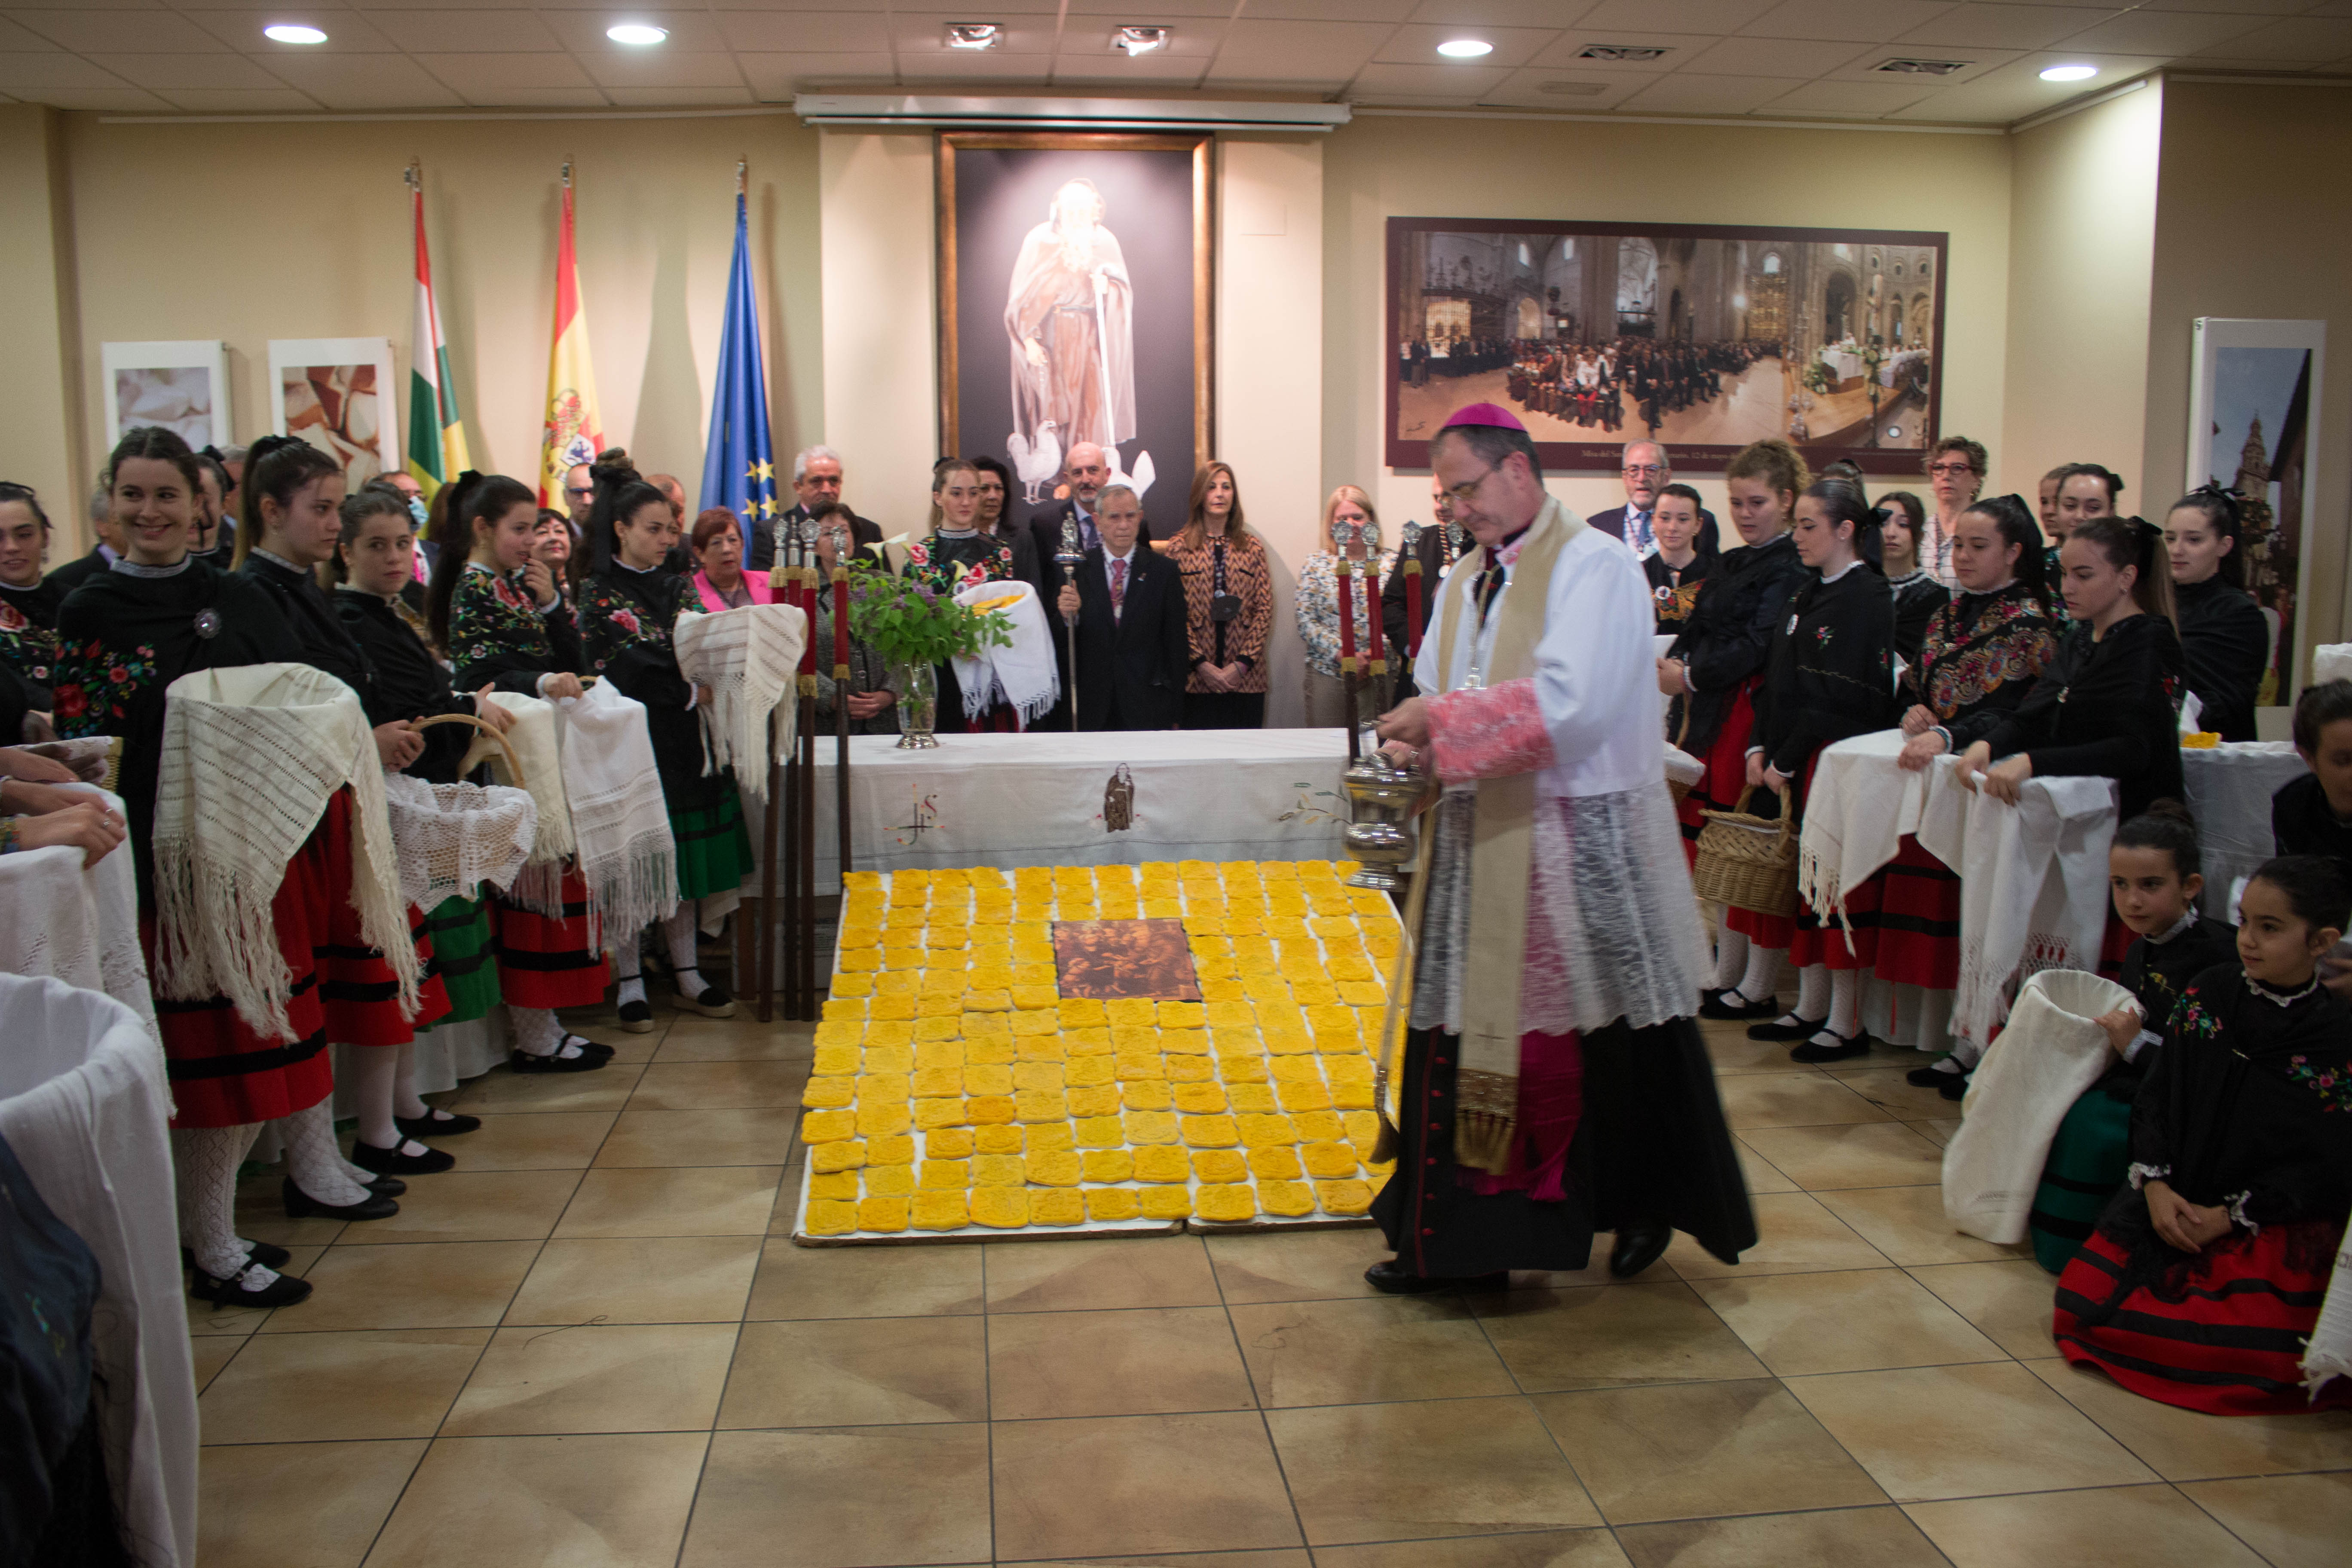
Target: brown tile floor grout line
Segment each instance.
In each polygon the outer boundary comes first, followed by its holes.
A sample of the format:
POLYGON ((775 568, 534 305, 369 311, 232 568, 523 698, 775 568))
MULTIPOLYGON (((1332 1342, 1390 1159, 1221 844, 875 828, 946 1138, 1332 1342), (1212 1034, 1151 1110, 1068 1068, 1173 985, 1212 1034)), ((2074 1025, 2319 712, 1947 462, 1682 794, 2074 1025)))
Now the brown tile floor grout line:
POLYGON ((1303 1510, 1289 1480, 1282 1452, 1272 1431, 1265 1398, 1260 1392, 1240 1337, 1239 1326, 1232 1317, 1232 1302, 1227 1299, 1216 1259, 1207 1247, 1205 1237, 1192 1237, 1208 1268, 1243 1371, 1286 1500, 1291 1507, 1300 1549, 1307 1552, 1312 1562, 1312 1546, 1304 1524, 1303 1510))
POLYGON ((1535 1401, 1535 1395, 1524 1386, 1516 1370, 1493 1340, 1485 1317, 1467 1302, 1461 1303, 1478 1328, 1481 1337, 1504 1370, 1519 1397, 1536 1419, 1575 1481, 1582 1496, 1622 1553, 1624 1546, 1616 1535, 1616 1528, 1591 1492, 1591 1489, 1535 1401))
POLYGON ((996 1420, 993 1409, 992 1373, 988 1306, 989 1248, 983 1244, 980 1250, 980 1318, 982 1335, 982 1365, 983 1382, 984 1460, 987 1468, 990 1539, 989 1552, 992 1563, 997 1560, 996 1473, 993 1452, 993 1436, 996 1420))

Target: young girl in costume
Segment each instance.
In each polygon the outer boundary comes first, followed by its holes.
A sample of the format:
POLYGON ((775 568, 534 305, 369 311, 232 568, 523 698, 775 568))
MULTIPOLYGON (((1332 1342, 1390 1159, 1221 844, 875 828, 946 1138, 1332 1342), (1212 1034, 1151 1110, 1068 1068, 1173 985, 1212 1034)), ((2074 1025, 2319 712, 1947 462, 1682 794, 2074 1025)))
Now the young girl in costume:
POLYGON ((2331 860, 2287 856, 2264 863, 2242 893, 2236 963, 2213 966, 2189 983, 2163 1033, 2163 1045, 2131 1111, 2129 1184, 2110 1201, 2092 1237, 2063 1270, 2057 1290, 2053 1335, 2069 1363, 2099 1368, 2127 1389, 2160 1402, 2219 1415, 2352 1408, 2352 1379, 2336 1378, 2306 1394, 2299 1366, 2326 1290, 2352 1195, 2352 1007, 2321 986, 2315 965, 2344 932, 2352 895, 2331 860))
MULTIPOLYGON (((910 545, 887 547, 887 561, 904 579, 943 597, 982 583, 1017 580, 1013 543, 981 525, 980 470, 967 460, 949 458, 935 466, 929 528, 925 537, 910 545)), ((1010 705, 999 701, 975 721, 967 715, 962 690, 951 661, 934 666, 937 701, 935 728, 941 732, 1012 731, 1021 728, 1010 705)))

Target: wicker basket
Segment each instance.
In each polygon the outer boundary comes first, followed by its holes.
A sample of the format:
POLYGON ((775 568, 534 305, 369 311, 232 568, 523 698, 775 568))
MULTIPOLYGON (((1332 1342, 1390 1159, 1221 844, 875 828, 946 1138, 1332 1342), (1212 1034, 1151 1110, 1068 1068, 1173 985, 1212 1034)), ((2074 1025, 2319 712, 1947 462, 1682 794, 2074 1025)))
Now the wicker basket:
POLYGON ((1752 816, 1745 810, 1757 785, 1744 790, 1731 811, 1702 811, 1706 821, 1698 838, 1692 879, 1697 897, 1759 914, 1784 918, 1793 916, 1798 910, 1797 844, 1786 792, 1781 792, 1781 814, 1777 820, 1752 816))

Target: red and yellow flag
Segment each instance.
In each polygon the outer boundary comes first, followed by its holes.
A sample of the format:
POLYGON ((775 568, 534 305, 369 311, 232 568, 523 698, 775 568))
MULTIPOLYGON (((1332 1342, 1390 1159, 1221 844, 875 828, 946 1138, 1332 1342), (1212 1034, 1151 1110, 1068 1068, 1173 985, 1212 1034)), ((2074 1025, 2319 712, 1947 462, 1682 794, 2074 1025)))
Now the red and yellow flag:
POLYGON ((563 510, 564 476, 572 466, 591 462, 604 444, 595 397, 593 369, 576 262, 572 166, 567 161, 562 169, 562 201, 548 401, 543 430, 540 505, 563 510))

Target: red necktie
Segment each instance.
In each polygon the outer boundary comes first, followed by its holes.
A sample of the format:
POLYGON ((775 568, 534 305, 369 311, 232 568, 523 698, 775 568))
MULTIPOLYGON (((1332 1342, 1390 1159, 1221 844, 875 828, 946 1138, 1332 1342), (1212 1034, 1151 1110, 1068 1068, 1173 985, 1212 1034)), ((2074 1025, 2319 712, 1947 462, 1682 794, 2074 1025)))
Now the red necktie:
POLYGON ((1115 622, 1122 616, 1127 562, 1123 558, 1111 561, 1110 594, 1115 622))

